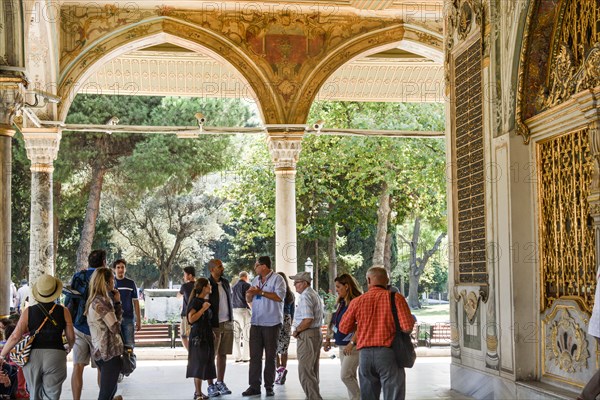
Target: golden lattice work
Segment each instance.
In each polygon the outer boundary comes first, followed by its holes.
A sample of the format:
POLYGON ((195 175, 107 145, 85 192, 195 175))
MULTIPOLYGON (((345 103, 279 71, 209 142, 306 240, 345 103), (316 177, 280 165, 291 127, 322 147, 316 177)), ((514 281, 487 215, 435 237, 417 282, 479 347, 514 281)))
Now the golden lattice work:
POLYGON ((542 310, 551 305, 554 300, 563 297, 570 297, 579 300, 585 309, 591 312, 595 290, 595 248, 593 224, 589 211, 588 197, 590 190, 593 165, 589 145, 588 129, 583 129, 539 143, 537 149, 539 203, 540 211, 539 223, 541 267, 541 304, 542 310))

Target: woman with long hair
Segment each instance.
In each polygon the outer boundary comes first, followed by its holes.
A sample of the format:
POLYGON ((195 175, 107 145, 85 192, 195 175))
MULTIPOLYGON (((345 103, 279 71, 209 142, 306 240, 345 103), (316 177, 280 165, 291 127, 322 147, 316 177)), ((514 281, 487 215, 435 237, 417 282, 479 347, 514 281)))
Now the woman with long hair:
POLYGON ((29 360, 23 368, 23 373, 30 392, 31 399, 59 399, 61 395, 62 385, 67 376, 67 354, 63 342, 63 334, 66 336, 69 346, 73 347, 75 340, 75 335, 71 316, 68 309, 56 303, 56 299, 60 296, 62 289, 62 281, 50 275, 42 274, 32 287, 32 296, 38 303, 25 308, 14 330, 0 353, 0 367, 3 367, 4 359, 12 348, 19 342, 25 333, 32 333, 40 329, 32 344, 29 360))
POLYGON ((118 380, 121 369, 121 359, 124 349, 121 333, 120 321, 122 316, 122 306, 119 292, 114 286, 114 277, 110 268, 102 267, 96 269, 92 275, 89 286, 89 293, 85 309, 92 340, 93 356, 100 372, 100 390, 98 400, 112 400, 117 390, 118 380))
POLYGON ((295 307, 295 296, 290 287, 288 277, 282 272, 278 272, 284 279, 286 286, 286 293, 284 301, 284 317, 282 326, 278 340, 277 349, 277 374, 275 383, 281 385, 285 384, 287 372, 288 350, 290 341, 292 322, 294 317, 295 307))
POLYGON ((360 389, 357 377, 357 373, 359 362, 359 354, 355 347, 355 340, 351 341, 354 333, 344 333, 339 330, 339 324, 351 301, 358 296, 362 295, 362 291, 359 287, 355 279, 349 274, 343 274, 335 278, 335 286, 338 297, 337 302, 338 306, 332 318, 328 328, 328 334, 324 348, 325 352, 331 350, 331 337, 333 336, 335 343, 338 347, 341 366, 340 376, 347 389, 350 400, 356 400, 360 399, 360 389))
POLYGON ((193 377, 195 386, 195 400, 204 400, 209 398, 202 393, 202 381, 207 379, 210 386, 216 377, 214 337, 211 324, 212 312, 210 308, 211 304, 206 299, 213 290, 207 278, 198 278, 195 283, 188 302, 186 316, 191 328, 189 336, 188 359, 186 378, 193 377))

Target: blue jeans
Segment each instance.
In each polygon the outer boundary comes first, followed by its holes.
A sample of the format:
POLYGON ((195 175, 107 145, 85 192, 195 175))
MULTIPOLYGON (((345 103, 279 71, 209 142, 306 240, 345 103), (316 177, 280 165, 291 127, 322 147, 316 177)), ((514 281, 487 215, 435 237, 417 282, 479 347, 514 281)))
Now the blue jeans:
POLYGON ((134 337, 135 327, 134 329, 135 323, 135 318, 123 318, 121 324, 121 332, 123 337, 123 341, 125 346, 134 347, 135 343, 134 337))
POLYGON ((95 361, 100 371, 100 390, 98 400, 112 400, 116 393, 117 389, 119 375, 121 371, 121 360, 120 356, 116 356, 107 361, 97 360, 95 361))

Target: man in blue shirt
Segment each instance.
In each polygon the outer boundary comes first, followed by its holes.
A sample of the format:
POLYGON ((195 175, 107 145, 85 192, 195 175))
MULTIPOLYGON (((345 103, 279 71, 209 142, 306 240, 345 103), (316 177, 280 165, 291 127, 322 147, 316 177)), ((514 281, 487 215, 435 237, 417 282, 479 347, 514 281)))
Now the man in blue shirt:
POLYGON ((134 323, 136 332, 141 329, 141 316, 137 288, 134 281, 126 277, 126 261, 123 259, 119 259, 113 262, 113 269, 116 277, 115 282, 115 288, 119 290, 122 304, 123 316, 122 314, 121 330, 125 346, 129 346, 133 348, 135 344, 134 335, 134 323))
POLYGON ((252 285, 246 292, 246 301, 252 304, 252 310, 250 334, 250 347, 249 388, 241 394, 245 396, 252 396, 261 394, 261 388, 262 356, 264 351, 265 356, 264 385, 267 397, 274 396, 273 386, 275 381, 276 355, 277 344, 283 320, 283 302, 286 292, 286 285, 282 276, 274 272, 271 268, 271 259, 267 256, 260 256, 255 264, 256 278, 252 281, 252 285))
POLYGON ((72 315, 76 338, 73 350, 73 369, 71 381, 73 400, 80 400, 83 383, 83 375, 84 367, 91 361, 92 368, 97 368, 94 359, 91 355, 93 354, 93 346, 87 319, 84 315, 88 292, 88 288, 91 277, 96 268, 102 267, 106 267, 106 252, 103 250, 93 250, 88 257, 88 269, 79 271, 73 276, 70 287, 73 291, 65 297, 65 305, 70 308, 69 303, 76 303, 76 313, 72 315))

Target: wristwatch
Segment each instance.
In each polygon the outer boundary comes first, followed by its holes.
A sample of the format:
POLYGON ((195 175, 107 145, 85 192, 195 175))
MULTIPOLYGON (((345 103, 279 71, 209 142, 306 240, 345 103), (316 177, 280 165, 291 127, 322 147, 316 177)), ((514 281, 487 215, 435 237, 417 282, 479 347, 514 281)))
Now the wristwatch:
POLYGON ((261 296, 265 296, 265 292, 263 291, 261 291, 261 296))

